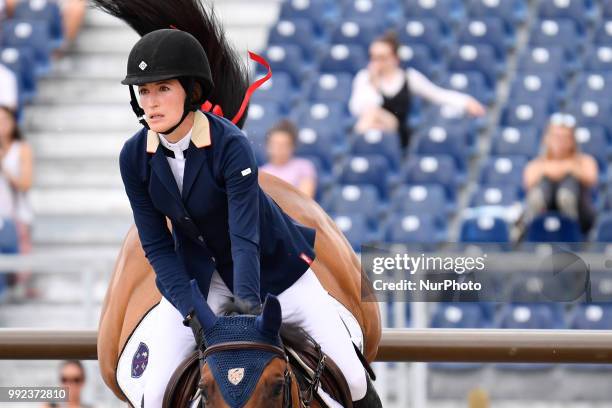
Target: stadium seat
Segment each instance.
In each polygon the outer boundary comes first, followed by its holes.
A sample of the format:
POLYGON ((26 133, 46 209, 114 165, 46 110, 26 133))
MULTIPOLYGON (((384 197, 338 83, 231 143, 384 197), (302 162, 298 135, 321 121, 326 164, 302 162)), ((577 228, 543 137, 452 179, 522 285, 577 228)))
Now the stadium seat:
POLYGON ((575 139, 581 151, 590 155, 597 159, 599 167, 600 173, 606 173, 610 148, 609 140, 605 132, 604 128, 597 126, 592 127, 594 128, 580 127, 575 130, 575 139))
POLYGON ((579 330, 612 330, 612 305, 608 304, 580 304, 575 307, 570 317, 569 328, 579 330))
POLYGON ((595 242, 601 242, 612 243, 612 213, 608 212, 598 216, 596 224, 594 228, 595 232, 595 242))
POLYGON ((612 111, 612 104, 609 99, 599 100, 590 100, 585 100, 572 101, 569 111, 575 116, 577 123, 584 127, 589 127, 593 125, 605 127, 609 134, 612 129, 610 122, 610 115, 612 111))
POLYGON ((572 58, 576 57, 576 50, 582 46, 584 40, 580 35, 573 20, 542 20, 534 23, 531 30, 529 44, 533 46, 548 48, 554 46, 561 46, 564 50, 567 58, 572 58))
POLYGON ((542 47, 536 46, 534 47, 528 47, 522 54, 519 59, 518 70, 524 73, 532 73, 545 74, 565 77, 570 72, 576 67, 567 63, 563 49, 558 46, 542 47))
POLYGON ((471 95, 482 103, 489 105, 494 102, 494 91, 489 87, 483 74, 479 72, 452 72, 447 74, 446 78, 442 82, 442 86, 453 90, 471 95))
POLYGON ((527 4, 526 0, 468 0, 466 6, 468 14, 471 17, 479 18, 486 17, 496 17, 504 19, 508 30, 513 30, 514 26, 524 22, 527 16, 527 4))
POLYGON ((303 127, 312 128, 318 131, 327 131, 336 135, 340 134, 344 134, 346 129, 352 120, 350 117, 345 104, 340 102, 317 102, 312 104, 305 104, 299 107, 292 112, 292 117, 294 117, 301 128, 303 127))
POLYGON ((612 19, 612 0, 601 0, 600 4, 601 14, 602 18, 607 19, 612 19))
POLYGON ((18 237, 16 227, 14 223, 9 220, 5 219, 0 221, 0 254, 16 254, 19 252, 18 247, 18 237))
POLYGON ((334 44, 329 49, 320 64, 320 71, 327 73, 347 73, 354 74, 358 71, 366 67, 368 62, 367 56, 365 50, 361 46, 342 44, 334 44))
POLYGON ((540 19, 558 20, 565 19, 572 21, 581 32, 584 32, 588 25, 594 18, 594 14, 588 9, 586 0, 571 0, 567 1, 551 0, 544 0, 539 3, 538 11, 538 15, 540 19))
POLYGON ((445 188, 446 196, 450 201, 454 201, 457 187, 462 181, 457 171, 455 161, 451 156, 439 156, 421 156, 423 157, 414 156, 410 157, 402 170, 400 177, 402 184, 439 184, 445 188))
POLYGON ((355 135, 352 142, 350 150, 351 154, 356 155, 365 155, 376 154, 384 156, 388 161, 390 165, 390 169, 395 172, 398 172, 402 161, 402 156, 399 139, 399 135, 392 133, 386 133, 376 130, 370 130, 365 133, 355 135))
POLYGON ((389 243, 418 244, 424 245, 442 243, 447 235, 446 225, 439 225, 440 220, 436 217, 430 214, 413 214, 409 215, 395 214, 390 216, 386 225, 385 240, 389 243))
POLYGON ((298 133, 298 142, 296 148, 296 155, 303 156, 315 156, 319 159, 326 172, 331 172, 334 163, 336 159, 344 150, 344 146, 337 141, 337 135, 332 132, 305 127, 301 127, 298 133))
POLYGON ((491 154, 495 156, 524 156, 528 158, 532 158, 538 153, 540 146, 540 136, 538 132, 538 127, 521 127, 523 128, 510 127, 498 128, 493 137, 491 150, 491 154))
POLYGON ((490 186, 479 186, 472 196, 470 203, 470 207, 489 206, 509 206, 521 201, 519 200, 518 188, 510 186, 499 185, 501 186, 488 185, 490 186))
POLYGON ((318 59, 323 49, 324 43, 317 38, 312 22, 304 19, 296 19, 292 20, 280 20, 271 28, 268 38, 268 43, 270 46, 275 45, 296 45, 300 47, 305 58, 309 61, 314 61, 318 59))
POLYGON ((59 46, 63 38, 63 34, 62 17, 60 9, 57 3, 49 1, 36 1, 30 0, 18 2, 13 13, 13 18, 23 20, 34 20, 45 21, 48 23, 49 33, 49 38, 55 42, 55 46, 59 46))
POLYGON ((275 72, 272 78, 262 84, 253 95, 250 102, 257 104, 261 104, 274 103, 278 104, 281 111, 287 113, 295 103, 298 96, 297 91, 293 86, 291 76, 284 72, 275 72))
POLYGON ((612 303, 612 275, 607 271, 599 271, 595 270, 590 272, 590 279, 591 301, 594 303, 612 303))
POLYGON ((37 75, 43 75, 49 71, 50 67, 50 61, 49 57, 51 49, 51 42, 49 36, 49 32, 48 23, 35 20, 19 20, 13 19, 3 23, 1 37, 3 46, 16 48, 27 47, 33 49, 35 60, 35 71, 37 75))
POLYGON ((376 21, 382 26, 387 26, 396 22, 401 18, 403 11, 398 1, 392 0, 346 0, 342 13, 345 18, 358 20, 360 23, 367 22, 376 21))
POLYGON ((378 190, 375 186, 369 185, 334 185, 324 199, 322 204, 328 213, 349 214, 361 214, 365 216, 369 226, 372 229, 377 226, 381 213, 382 207, 378 194, 378 190))
POLYGON ((450 27, 455 23, 460 20, 464 13, 463 7, 460 1, 456 0, 403 0, 404 4, 404 15, 409 18, 434 18, 444 23, 446 27, 450 27))
POLYGON ((542 243, 555 242, 582 242, 583 237, 580 231, 580 227, 576 221, 557 213, 549 212, 538 216, 532 221, 528 228, 526 237, 528 242, 538 242, 542 243))
POLYGON ((331 44, 347 44, 359 46, 366 49, 381 32, 376 21, 360 21, 348 19, 343 19, 333 32, 331 38, 331 44))
POLYGON ((575 100, 600 100, 608 98, 612 91, 612 72, 608 73, 590 72, 578 73, 576 80, 572 97, 575 100))
POLYGON ((280 12, 279 19, 285 19, 289 20, 300 19, 304 19, 309 20, 313 23, 318 35, 323 36, 337 20, 340 15, 340 8, 335 0, 288 0, 282 2, 280 12))
POLYGON ((5 48, 0 48, 0 62, 15 73, 18 81, 19 93, 20 102, 27 102, 32 99, 36 91, 36 78, 34 70, 34 55, 32 50, 28 48, 18 48, 9 47, 5 48))
POLYGON ((302 50, 298 45, 287 44, 289 45, 272 45, 264 52, 264 56, 269 62, 273 72, 284 72, 291 76, 293 84, 297 89, 309 72, 311 70, 307 67, 302 50))
POLYGON ((608 46, 597 46, 589 47, 585 52, 583 58, 585 71, 607 72, 612 72, 612 47, 608 46))
POLYGON ((249 108, 248 117, 245 123, 244 127, 252 137, 263 138, 267 132, 269 128, 281 119, 281 109, 278 103, 272 102, 268 102, 264 103, 250 103, 249 108))
POLYGON ((457 169, 461 172, 465 172, 471 152, 468 142, 467 135, 461 135, 464 137, 449 137, 447 131, 441 127, 431 127, 428 132, 419 134, 411 143, 411 152, 417 155, 426 156, 444 155, 453 156, 457 169))
POLYGON ((506 31, 503 20, 496 17, 484 17, 480 19, 471 19, 464 22, 458 31, 457 36, 457 41, 459 44, 478 45, 489 45, 493 47, 498 61, 505 61, 506 55, 509 48, 514 45, 513 37, 509 36, 506 31))
POLYGON ((549 115, 552 111, 549 105, 549 101, 535 99, 535 100, 523 102, 517 101, 512 101, 504 108, 500 123, 503 126, 519 127, 534 126, 545 126, 549 118, 549 115))
POLYGON ((366 217, 362 214, 330 214, 331 217, 350 243, 355 251, 360 252, 361 250, 361 245, 374 241, 379 241, 379 236, 376 231, 373 231, 369 228, 366 217))
POLYGON ((448 64, 449 71, 466 72, 481 72, 486 79, 489 88, 494 90, 498 74, 500 71, 494 48, 489 45, 459 45, 451 54, 448 64))
POLYGON ((560 91, 558 87, 558 78, 553 75, 547 75, 540 73, 531 73, 529 74, 518 74, 512 84, 510 94, 509 100, 518 103, 530 103, 533 101, 547 101, 549 111, 556 110, 561 100, 560 95, 560 91))
POLYGON ((409 68, 413 68, 430 78, 436 78, 440 76, 441 72, 441 67, 439 63, 435 61, 430 49, 427 45, 416 44, 414 45, 401 45, 398 50, 398 54, 401 67, 405 69, 409 68))
POLYGON ((498 157, 491 157, 486 160, 481 171, 480 181, 481 185, 494 185, 504 184, 510 186, 520 187, 522 183, 522 178, 524 166, 526 165, 526 159, 521 156, 502 156, 498 157))
POLYGON ((433 184, 426 184, 422 185, 401 185, 394 191, 391 197, 390 208, 391 213, 407 215, 414 214, 430 214, 437 217, 446 218, 450 206, 447 200, 445 190, 441 185, 433 184))
POLYGON ((469 303, 438 303, 431 319, 430 327, 435 328, 453 328, 457 329, 474 328, 485 328, 487 325, 487 321, 484 315, 482 307, 476 303, 469 303))
POLYGON ((529 304, 515 303, 503 307, 500 313, 500 317, 499 328, 508 329, 552 329, 565 327, 564 323, 558 320, 558 315, 552 305, 546 304, 529 304))
POLYGON ((595 30, 592 43, 598 46, 604 46, 612 44, 612 19, 601 21, 597 28, 595 30))
POLYGON ((346 73, 323 73, 316 78, 312 87, 310 99, 314 102, 339 102, 346 103, 350 98, 352 87, 353 75, 346 73))
POLYGON ((481 216, 476 218, 466 219, 462 222, 460 234, 460 242, 468 243, 507 243, 510 241, 508 224, 503 219, 487 216, 481 216))
POLYGON ((370 185, 374 185, 377 189, 379 193, 379 198, 386 202, 388 198, 389 164, 387 160, 384 156, 376 155, 368 155, 366 156, 352 156, 343 164, 339 178, 339 182, 343 184, 370 185))
POLYGON ((450 37, 444 31, 443 25, 437 19, 431 18, 417 18, 415 19, 401 20, 397 27, 397 30, 400 43, 408 45, 423 45, 427 46, 434 57, 438 59, 447 52, 450 46, 450 37))
POLYGON ((422 112, 420 121, 418 134, 428 133, 435 129, 444 129, 449 138, 460 138, 466 141, 471 148, 475 145, 477 132, 482 129, 485 122, 471 117, 467 116, 464 110, 448 105, 446 106, 431 106, 422 112))

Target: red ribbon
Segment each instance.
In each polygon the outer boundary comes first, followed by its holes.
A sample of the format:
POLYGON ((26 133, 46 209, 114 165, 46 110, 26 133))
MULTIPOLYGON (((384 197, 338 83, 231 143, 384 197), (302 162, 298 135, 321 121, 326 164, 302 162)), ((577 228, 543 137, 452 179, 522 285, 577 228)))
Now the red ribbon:
MULTIPOLYGON (((248 88, 239 110, 232 120, 232 123, 237 124, 240 120, 246 109, 252 95, 260 86, 272 77, 272 71, 268 62, 262 57, 255 53, 249 51, 248 53, 251 60, 255 61, 267 69, 267 74, 263 77, 251 84, 248 88)), ((212 107, 212 113, 218 116, 223 116, 222 108, 218 105, 213 106, 211 102, 207 101, 201 106, 202 111, 210 112, 212 107)))

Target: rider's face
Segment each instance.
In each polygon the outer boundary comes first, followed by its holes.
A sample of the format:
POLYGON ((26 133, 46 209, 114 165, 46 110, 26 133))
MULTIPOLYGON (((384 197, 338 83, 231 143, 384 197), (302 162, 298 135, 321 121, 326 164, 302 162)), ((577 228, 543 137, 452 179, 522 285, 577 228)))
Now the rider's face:
POLYGON ((177 79, 171 79, 152 83, 148 83, 138 86, 138 91, 140 103, 146 114, 146 120, 152 131, 161 132, 174 126, 182 117, 186 93, 177 79))

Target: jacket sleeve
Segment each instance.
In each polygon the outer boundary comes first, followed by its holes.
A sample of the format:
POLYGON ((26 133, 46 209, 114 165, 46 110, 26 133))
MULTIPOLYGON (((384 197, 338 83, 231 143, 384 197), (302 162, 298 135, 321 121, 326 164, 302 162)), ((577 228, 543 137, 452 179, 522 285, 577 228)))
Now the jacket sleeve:
POLYGON ((226 189, 228 204, 228 219, 233 265, 233 283, 235 296, 252 304, 260 305, 260 257, 259 198, 258 169, 252 148, 245 136, 241 134, 235 137, 230 137, 223 151, 221 167, 226 189))
POLYGON ((174 243, 170 232, 167 227, 166 217, 155 208, 149 195, 145 183, 140 179, 132 164, 125 144, 120 154, 120 172, 133 213, 135 222, 144 252, 155 272, 159 283, 163 286, 169 299, 182 315, 186 316, 192 308, 191 295, 188 275, 183 264, 178 257, 174 249, 174 243))

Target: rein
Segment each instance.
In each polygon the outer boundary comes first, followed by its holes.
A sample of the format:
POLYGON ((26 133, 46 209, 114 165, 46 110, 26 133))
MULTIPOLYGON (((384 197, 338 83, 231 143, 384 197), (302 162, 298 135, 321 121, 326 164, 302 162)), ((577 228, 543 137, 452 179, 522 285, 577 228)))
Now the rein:
MULTIPOLYGON (((238 341, 234 342, 229 342, 219 343, 206 348, 201 355, 201 359, 205 360, 210 355, 217 352, 233 350, 243 350, 247 349, 254 350, 258 350, 272 353, 285 361, 284 381, 283 390, 283 408, 291 408, 292 398, 291 390, 293 374, 291 370, 288 356, 283 348, 263 343, 244 341, 238 341)), ((306 397, 304 397, 298 387, 300 406, 304 408, 309 407, 319 386, 322 373, 325 366, 325 356, 321 350, 320 345, 317 344, 316 348, 319 355, 318 363, 312 380, 309 386, 305 391, 306 397)))

